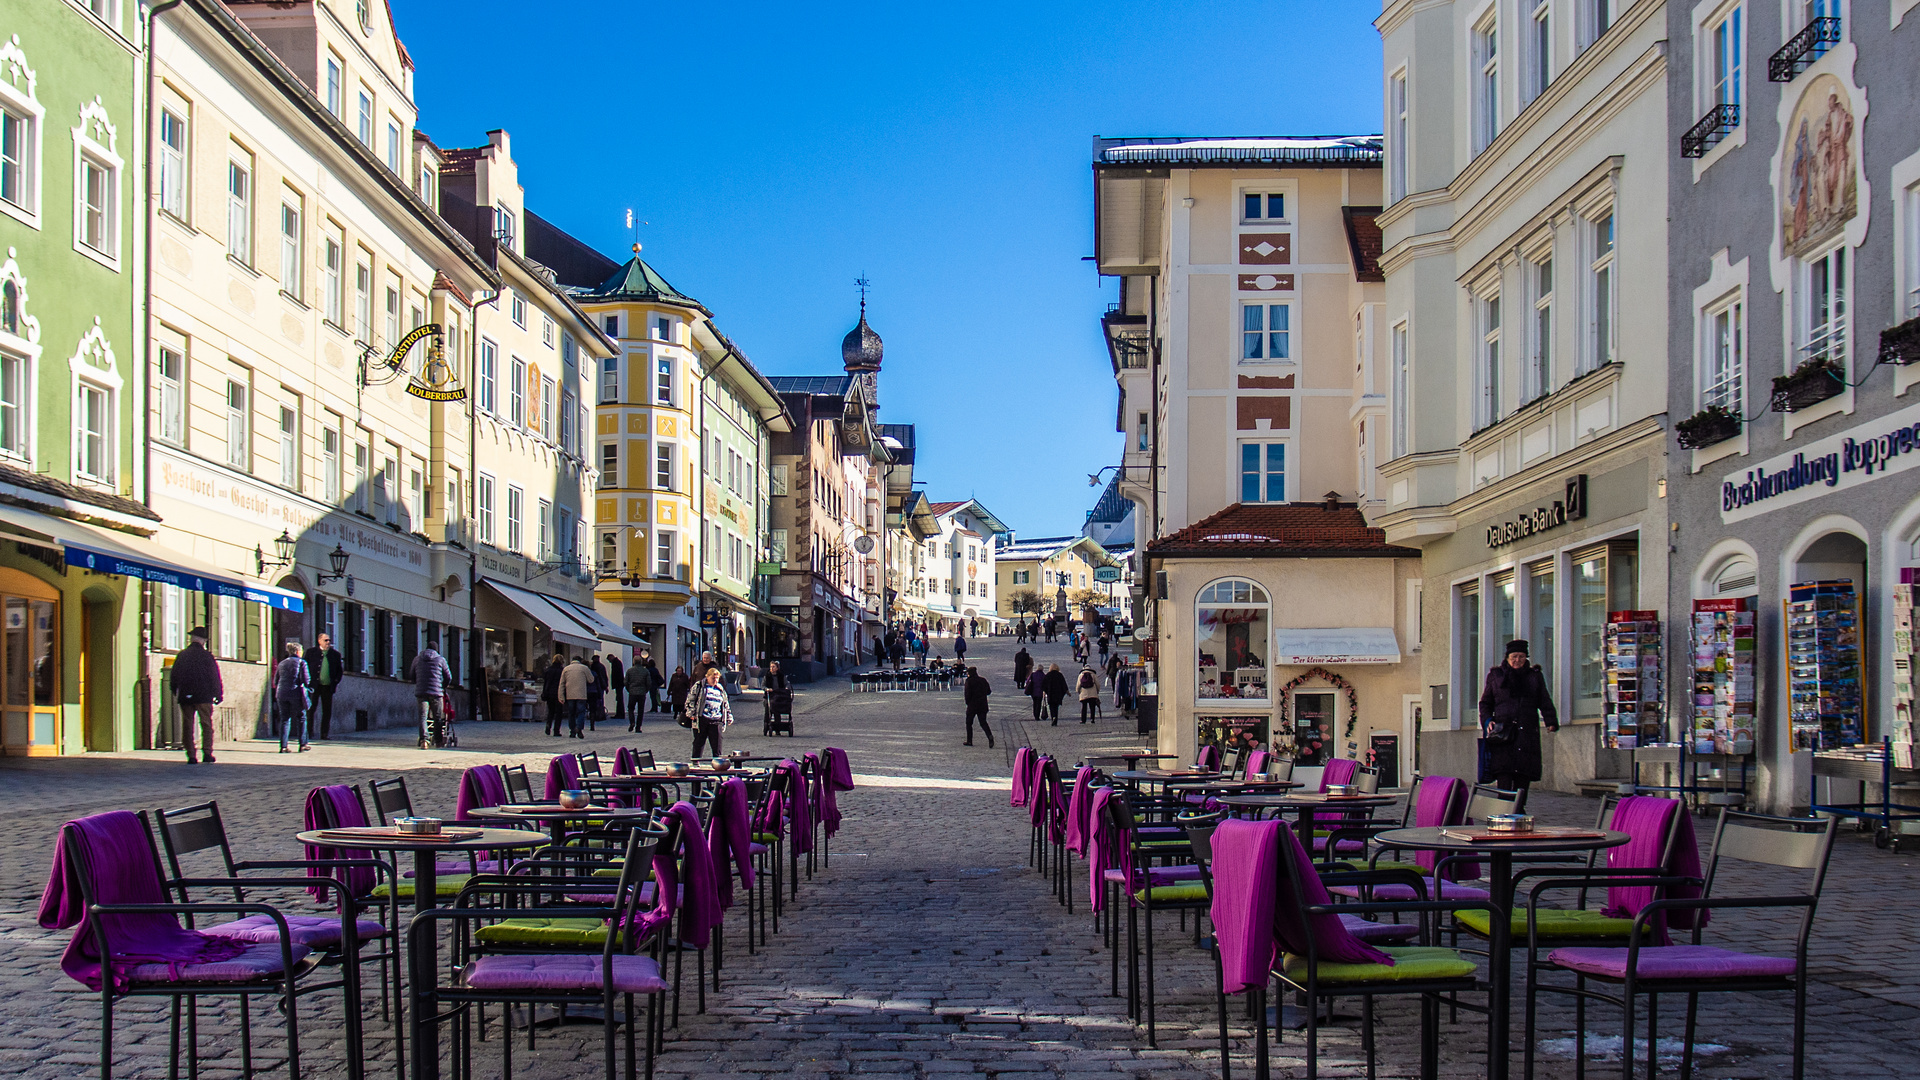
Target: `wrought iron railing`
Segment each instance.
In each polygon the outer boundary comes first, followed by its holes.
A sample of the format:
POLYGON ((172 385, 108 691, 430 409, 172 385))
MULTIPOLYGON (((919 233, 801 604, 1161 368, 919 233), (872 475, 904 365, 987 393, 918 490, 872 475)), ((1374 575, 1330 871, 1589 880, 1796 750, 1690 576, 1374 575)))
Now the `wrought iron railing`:
POLYGON ((1714 106, 1682 136, 1680 147, 1683 158, 1698 158, 1703 156, 1736 128, 1740 122, 1740 110, 1738 105, 1733 103, 1722 103, 1714 106))
POLYGON ((1768 59, 1768 76, 1770 82, 1789 82, 1809 67, 1834 45, 1842 41, 1842 19, 1833 15, 1813 19, 1768 59))

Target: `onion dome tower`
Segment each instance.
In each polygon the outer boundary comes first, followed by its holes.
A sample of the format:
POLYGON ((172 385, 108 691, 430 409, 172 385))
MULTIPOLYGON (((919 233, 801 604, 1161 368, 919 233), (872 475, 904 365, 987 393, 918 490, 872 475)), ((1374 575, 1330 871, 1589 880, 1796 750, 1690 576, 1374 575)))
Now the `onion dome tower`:
POLYGON ((842 351, 845 370, 860 382, 865 390, 869 407, 877 410, 877 377, 882 365, 884 347, 881 338, 870 326, 865 317, 865 283, 863 280, 859 320, 856 326, 843 338, 842 351))

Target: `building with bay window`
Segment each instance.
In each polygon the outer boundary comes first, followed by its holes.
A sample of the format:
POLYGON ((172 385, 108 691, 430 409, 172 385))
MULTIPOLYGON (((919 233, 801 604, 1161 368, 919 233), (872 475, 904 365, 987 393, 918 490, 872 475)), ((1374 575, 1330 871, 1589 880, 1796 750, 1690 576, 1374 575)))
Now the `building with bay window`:
POLYGON ((928 623, 939 633, 963 629, 970 635, 977 624, 981 633, 992 633, 1002 620, 997 593, 1000 576, 997 559, 999 544, 1013 536, 1010 529, 976 500, 933 502, 930 507, 937 531, 920 541, 921 593, 924 598, 928 623))

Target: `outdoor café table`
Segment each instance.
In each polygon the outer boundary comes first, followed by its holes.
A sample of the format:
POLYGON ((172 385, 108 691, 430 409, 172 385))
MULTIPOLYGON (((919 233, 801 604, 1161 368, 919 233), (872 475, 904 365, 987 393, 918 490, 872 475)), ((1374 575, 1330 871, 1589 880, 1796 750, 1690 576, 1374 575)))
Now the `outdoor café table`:
POLYGON ((663 770, 644 770, 634 774, 590 776, 581 778, 582 786, 590 790, 631 790, 648 787, 676 787, 684 783, 698 784, 719 781, 736 777, 746 780, 762 780, 771 770, 733 767, 723 770, 716 770, 710 767, 699 767, 680 773, 663 770))
POLYGON ((1489 932, 1489 957, 1491 989, 1488 1080, 1506 1080, 1509 1073, 1509 1041, 1510 955, 1513 855, 1564 854, 1579 853, 1619 846, 1630 840, 1626 833, 1588 829, 1544 830, 1497 838, 1485 837, 1471 825, 1446 827, 1404 828, 1381 832, 1373 838, 1382 848, 1424 850, 1445 854, 1471 853, 1488 864, 1487 889, 1491 906, 1489 932))
MULTIPOLYGON (((400 836, 389 827, 302 831, 294 838, 304 844, 340 848, 413 853, 415 914, 425 913, 437 905, 437 854, 444 851, 496 850, 540 847, 550 841, 547 833, 522 830, 482 828, 478 830, 449 826, 446 835, 400 836)), ((436 1080, 439 1074, 438 1027, 434 1017, 416 1010, 411 1018, 414 1080, 436 1080)), ((410 971, 413 986, 426 985, 437 969, 437 938, 429 936, 422 967, 410 971)), ((409 937, 402 926, 399 940, 404 948, 409 937)))
POLYGON ((1110 757, 1118 757, 1126 760, 1129 771, 1138 769, 1140 760, 1177 760, 1180 755, 1157 753, 1146 751, 1135 751, 1121 750, 1101 753, 1095 756, 1110 757))
POLYGON ((554 804, 515 804, 469 809, 469 816, 482 819, 539 823, 549 827, 552 846, 559 847, 564 843, 569 823, 593 821, 615 821, 646 818, 649 812, 645 810, 597 806, 568 809, 554 804))
POLYGON ((1314 794, 1295 793, 1291 794, 1251 794, 1218 796, 1218 801, 1231 809, 1254 810, 1268 809, 1293 813, 1296 818, 1296 832, 1303 847, 1310 851, 1312 847, 1314 824, 1317 812, 1331 810, 1368 809, 1391 804, 1396 801, 1395 797, 1386 795, 1329 796, 1314 794))
POLYGON ((1115 781, 1131 785, 1146 784, 1163 784, 1173 781, 1210 781, 1220 779, 1224 774, 1216 770, 1182 769, 1169 770, 1163 769, 1132 769, 1116 771, 1110 774, 1115 781))

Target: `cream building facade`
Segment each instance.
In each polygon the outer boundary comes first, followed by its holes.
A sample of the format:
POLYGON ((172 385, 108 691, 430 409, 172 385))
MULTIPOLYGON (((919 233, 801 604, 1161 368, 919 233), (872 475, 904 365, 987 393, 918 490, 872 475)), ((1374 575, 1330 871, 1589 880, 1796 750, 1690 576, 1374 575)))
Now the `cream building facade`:
POLYGON ((1002 618, 999 608, 997 549, 1001 539, 1011 537, 1011 529, 976 500, 932 503, 931 510, 938 531, 922 540, 920 590, 926 600, 927 620, 938 629, 949 631, 962 627, 969 633, 977 620, 981 633, 992 633, 1002 618))
MULTIPOLYGON (((996 548, 990 553, 994 612, 1000 620, 1033 619, 1036 614, 1015 612, 1016 598, 1030 592, 1041 606, 1038 618, 1068 614, 1070 598, 1081 589, 1093 588, 1095 570, 1115 563, 1097 542, 1085 536, 1064 536, 1021 539, 1006 531, 987 541, 996 548)), ((951 589, 951 572, 956 565, 964 572, 965 563, 948 557, 936 561, 933 572, 941 577, 932 587, 933 593, 951 589)), ((1079 618, 1081 612, 1072 609, 1072 617, 1079 618)))

